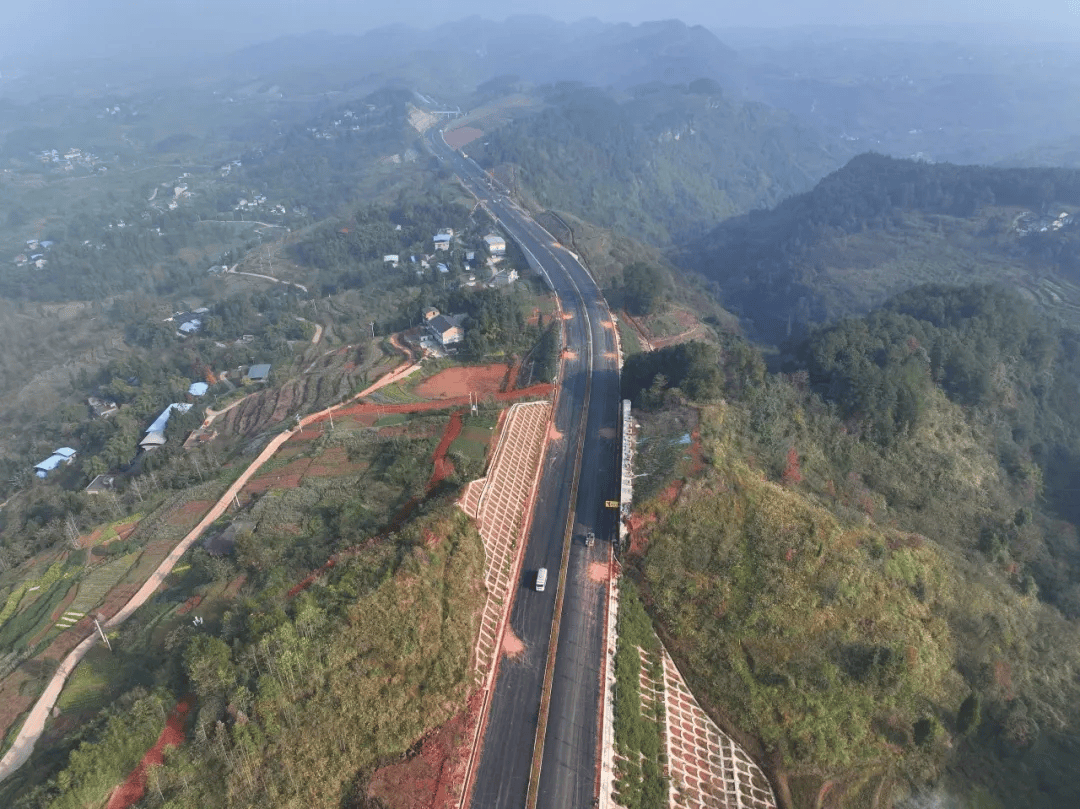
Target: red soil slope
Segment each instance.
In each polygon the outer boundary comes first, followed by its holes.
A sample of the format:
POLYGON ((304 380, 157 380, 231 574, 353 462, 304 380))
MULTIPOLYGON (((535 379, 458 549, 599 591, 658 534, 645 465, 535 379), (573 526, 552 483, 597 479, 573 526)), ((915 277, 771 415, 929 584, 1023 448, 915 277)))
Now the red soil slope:
POLYGON ((186 698, 176 705, 167 720, 166 725, 154 746, 146 753, 142 760, 130 774, 123 784, 114 791, 107 805, 107 809, 127 809, 137 803, 145 794, 148 770, 152 766, 160 766, 163 762, 163 753, 166 746, 178 746, 184 739, 184 721, 191 707, 190 699, 186 698))

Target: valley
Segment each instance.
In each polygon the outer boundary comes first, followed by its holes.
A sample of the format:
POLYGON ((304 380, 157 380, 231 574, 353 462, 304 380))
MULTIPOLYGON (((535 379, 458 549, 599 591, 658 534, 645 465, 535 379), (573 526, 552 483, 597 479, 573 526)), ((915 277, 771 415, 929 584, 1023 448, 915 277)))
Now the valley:
POLYGON ((1067 107, 1076 47, 974 39, 958 29, 718 29, 673 20, 629 24, 514 16, 286 37, 217 53, 3 70, 0 96, 0 803, 14 809, 308 807, 379 809, 506 807, 841 809, 1053 807, 1074 803, 1080 603, 1079 477, 1080 183, 1070 147, 1080 129, 1067 107))

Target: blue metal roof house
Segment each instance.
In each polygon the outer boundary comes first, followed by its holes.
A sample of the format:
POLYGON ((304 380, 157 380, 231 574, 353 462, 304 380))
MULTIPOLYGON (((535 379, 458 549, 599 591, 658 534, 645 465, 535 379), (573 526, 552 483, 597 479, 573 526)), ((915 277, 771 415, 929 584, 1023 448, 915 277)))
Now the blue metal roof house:
POLYGON ((146 435, 140 442, 139 446, 144 449, 160 446, 166 443, 164 431, 171 415, 174 410, 181 413, 185 413, 193 406, 189 403, 172 403, 159 415, 146 431, 146 435))
POLYGON ((42 479, 47 478, 49 474, 61 465, 71 464, 77 454, 76 450, 68 447, 63 447, 55 450, 52 456, 51 456, 34 467, 36 476, 42 479))

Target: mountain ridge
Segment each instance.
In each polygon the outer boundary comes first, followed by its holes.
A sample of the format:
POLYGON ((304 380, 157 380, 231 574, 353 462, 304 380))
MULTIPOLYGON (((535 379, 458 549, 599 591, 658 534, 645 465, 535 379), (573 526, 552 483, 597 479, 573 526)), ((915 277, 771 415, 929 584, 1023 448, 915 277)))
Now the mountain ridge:
POLYGON ((1026 295, 1061 317, 1074 320, 1080 300, 1080 255, 1075 211, 1080 204, 1080 171, 1069 169, 1003 168, 924 163, 868 153, 856 157, 805 193, 785 200, 772 209, 755 211, 723 221, 707 235, 676 250, 675 261, 712 279, 726 306, 739 311, 761 338, 777 342, 814 323, 869 311, 891 295, 921 283, 960 283, 993 282, 1026 289, 1026 295))

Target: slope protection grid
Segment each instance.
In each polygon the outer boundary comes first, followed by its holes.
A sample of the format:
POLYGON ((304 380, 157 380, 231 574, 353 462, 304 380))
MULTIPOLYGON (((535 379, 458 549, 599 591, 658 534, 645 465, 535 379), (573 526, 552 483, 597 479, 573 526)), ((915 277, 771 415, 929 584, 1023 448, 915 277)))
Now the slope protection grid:
POLYGON ((551 408, 549 401, 514 404, 506 416, 506 423, 487 476, 470 484, 461 502, 462 509, 477 521, 487 556, 485 583, 488 593, 476 649, 476 667, 478 680, 487 678, 498 649, 506 605, 510 599, 519 552, 523 546, 522 530, 527 507, 537 476, 551 408))
POLYGON ((669 763, 671 780, 670 809, 776 809, 777 805, 768 778, 738 743, 718 727, 698 704, 667 651, 662 649, 664 682, 662 687, 665 711, 664 741, 669 763))
POLYGON ((504 634, 509 632, 508 625, 515 583, 523 557, 531 511, 549 434, 552 406, 550 400, 515 404, 509 410, 487 476, 468 485, 459 502, 463 510, 476 521, 486 552, 485 586, 488 594, 482 613, 480 629, 474 653, 475 675, 483 695, 460 798, 460 807, 468 801, 486 726, 504 634))

